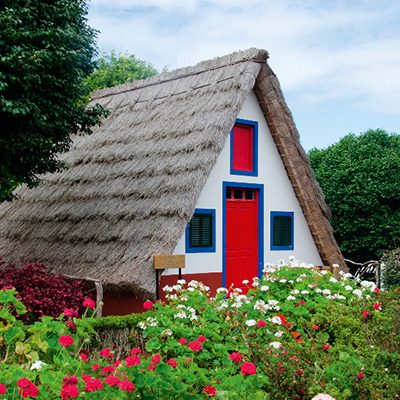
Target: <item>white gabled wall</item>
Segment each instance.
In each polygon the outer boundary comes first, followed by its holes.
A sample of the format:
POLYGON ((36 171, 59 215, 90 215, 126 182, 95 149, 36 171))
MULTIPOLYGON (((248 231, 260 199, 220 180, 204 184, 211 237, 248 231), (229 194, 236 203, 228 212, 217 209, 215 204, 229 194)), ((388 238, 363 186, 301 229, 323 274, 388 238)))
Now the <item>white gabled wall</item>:
MULTIPOLYGON (((222 272, 222 195, 222 181, 264 184, 264 262, 276 263, 281 259, 287 260, 290 255, 304 262, 322 266, 322 262, 294 192, 281 159, 270 132, 264 116, 254 92, 251 92, 245 102, 238 118, 258 121, 258 177, 234 175, 230 175, 230 135, 209 177, 197 203, 196 208, 210 208, 216 210, 216 253, 194 253, 186 254, 186 267, 183 274, 195 274, 207 272, 222 272), (294 211, 294 251, 270 250, 270 211, 294 211)), ((174 254, 185 254, 185 233, 176 246, 174 254)), ((168 270, 164 274, 176 274, 176 270, 168 270)))

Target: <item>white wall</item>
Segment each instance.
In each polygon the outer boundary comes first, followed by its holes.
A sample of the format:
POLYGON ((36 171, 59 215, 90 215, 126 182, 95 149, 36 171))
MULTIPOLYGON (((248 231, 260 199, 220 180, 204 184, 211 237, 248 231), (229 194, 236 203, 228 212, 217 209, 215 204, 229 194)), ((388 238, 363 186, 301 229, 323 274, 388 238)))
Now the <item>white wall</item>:
MULTIPOLYGON (((258 121, 258 177, 235 175, 230 175, 230 135, 209 177, 197 203, 196 208, 211 208, 216 210, 216 253, 192 253, 186 255, 186 267, 183 273, 222 272, 222 181, 264 184, 264 262, 276 263, 281 259, 287 260, 289 256, 294 256, 302 262, 311 263, 318 265, 323 265, 315 245, 299 204, 271 135, 264 116, 253 91, 251 92, 245 102, 238 118, 258 121), (270 250, 270 211, 294 211, 294 251, 270 250)), ((176 246, 174 254, 185 254, 185 235, 183 235, 176 246)), ((176 274, 176 270, 168 270, 164 274, 176 274)))

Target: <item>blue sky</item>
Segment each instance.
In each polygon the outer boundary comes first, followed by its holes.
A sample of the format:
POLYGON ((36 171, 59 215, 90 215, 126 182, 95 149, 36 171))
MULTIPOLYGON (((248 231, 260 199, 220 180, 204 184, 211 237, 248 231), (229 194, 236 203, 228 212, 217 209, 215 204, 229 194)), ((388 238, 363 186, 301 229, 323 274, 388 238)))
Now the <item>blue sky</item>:
POLYGON ((359 133, 371 128, 381 128, 391 132, 400 133, 400 0, 302 0, 92 0, 89 4, 89 24, 99 30, 98 45, 101 53, 108 53, 112 50, 132 54, 151 63, 159 70, 166 66, 169 70, 197 63, 202 60, 226 54, 236 50, 256 47, 268 49, 270 56, 269 63, 278 77, 300 133, 302 143, 306 150, 315 147, 322 148, 334 143, 349 132, 359 133))

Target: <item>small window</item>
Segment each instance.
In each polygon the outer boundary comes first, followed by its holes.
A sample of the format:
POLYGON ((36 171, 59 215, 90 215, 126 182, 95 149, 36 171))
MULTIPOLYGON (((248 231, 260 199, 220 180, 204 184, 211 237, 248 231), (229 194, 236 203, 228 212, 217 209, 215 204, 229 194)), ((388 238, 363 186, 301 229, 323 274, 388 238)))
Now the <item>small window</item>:
POLYGON ((186 253, 209 252, 215 252, 215 210, 211 209, 196 209, 194 214, 186 229, 186 253))
POLYGON ((237 119, 231 134, 231 174, 238 175, 244 175, 257 176, 257 160, 258 126, 258 122, 252 121, 237 119))
POLYGON ((271 212, 271 250, 294 250, 294 212, 271 212))

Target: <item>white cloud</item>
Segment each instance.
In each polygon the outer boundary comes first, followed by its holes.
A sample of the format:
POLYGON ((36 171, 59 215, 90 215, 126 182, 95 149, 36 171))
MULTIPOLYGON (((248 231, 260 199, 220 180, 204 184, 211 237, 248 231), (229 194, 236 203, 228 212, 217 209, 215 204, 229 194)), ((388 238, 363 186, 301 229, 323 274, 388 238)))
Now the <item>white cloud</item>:
POLYGON ((154 64, 158 69, 166 65, 172 68, 193 64, 199 61, 249 47, 267 48, 271 54, 270 63, 280 79, 285 91, 299 101, 316 104, 334 100, 344 101, 366 110, 383 111, 389 113, 400 113, 400 29, 397 25, 400 14, 400 2, 385 0, 378 3, 373 0, 330 2, 311 0, 297 1, 247 0, 188 0, 93 0, 90 6, 90 23, 102 32, 99 38, 100 49, 104 51, 126 51, 154 64))

